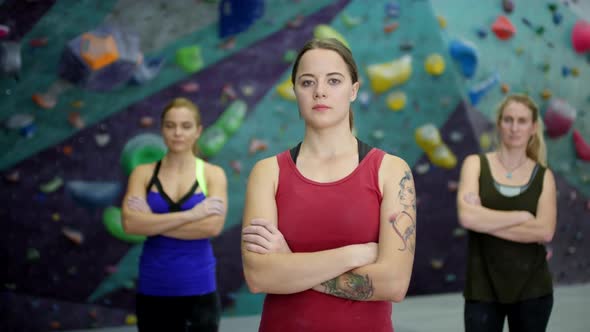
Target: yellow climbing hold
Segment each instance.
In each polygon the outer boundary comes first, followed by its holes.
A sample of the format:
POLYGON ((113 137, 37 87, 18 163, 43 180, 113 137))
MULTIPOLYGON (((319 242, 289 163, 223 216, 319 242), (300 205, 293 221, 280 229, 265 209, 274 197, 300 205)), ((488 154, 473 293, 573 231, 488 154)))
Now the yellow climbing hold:
POLYGON ((128 325, 133 325, 137 324, 137 318, 135 314, 128 314, 125 319, 125 324, 128 325))
POLYGON ((293 89, 293 85, 290 79, 291 78, 288 78, 277 86, 277 91, 279 95, 285 99, 293 101, 296 100, 296 97, 293 89))
POLYGON ((405 93, 400 91, 395 91, 388 94, 386 99, 386 103, 389 108, 394 111, 398 111, 402 110, 405 106, 406 105, 407 97, 405 93))
POLYGON ((394 86, 399 85, 405 82, 410 78, 412 71, 411 63, 412 59, 410 55, 405 55, 400 58, 389 62, 370 65, 367 68, 367 72, 372 90, 376 93, 381 93, 394 86))
POLYGON ((349 44, 341 34, 333 28, 331 26, 323 24, 322 24, 315 26, 313 34, 315 38, 319 39, 334 38, 338 40, 343 43, 346 47, 350 48, 349 44))
POLYGON ((438 128, 432 124, 428 123, 416 129, 415 134, 415 140, 420 147, 426 154, 431 162, 435 165, 443 168, 450 169, 456 166, 457 162, 457 159, 453 153, 442 140, 438 128))
POLYGON ((442 16, 438 15, 437 18, 439 25, 442 29, 445 29, 447 26, 447 20, 442 16))
POLYGON ((492 141, 491 136, 487 133, 485 132, 481 134, 479 139, 479 143, 482 150, 487 150, 491 147, 492 143, 492 141))
POLYGON ((430 74, 430 75, 437 76, 441 75, 443 73, 445 69, 445 63, 444 59, 440 54, 434 53, 430 55, 426 58, 425 64, 425 68, 426 72, 430 74))

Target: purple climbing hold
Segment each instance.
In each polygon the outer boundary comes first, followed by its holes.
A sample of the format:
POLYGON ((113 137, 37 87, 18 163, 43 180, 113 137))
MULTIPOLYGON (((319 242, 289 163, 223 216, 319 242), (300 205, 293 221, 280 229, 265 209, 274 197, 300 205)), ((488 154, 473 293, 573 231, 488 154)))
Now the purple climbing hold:
POLYGON ((505 13, 509 14, 513 12, 514 8, 514 2, 511 0, 503 0, 502 2, 502 6, 505 13))

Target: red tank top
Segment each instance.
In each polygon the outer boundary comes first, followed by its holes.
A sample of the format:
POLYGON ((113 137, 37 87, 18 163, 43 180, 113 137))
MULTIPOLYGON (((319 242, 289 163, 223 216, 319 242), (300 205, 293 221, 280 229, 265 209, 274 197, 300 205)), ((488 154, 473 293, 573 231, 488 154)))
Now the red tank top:
MULTIPOLYGON (((384 151, 373 148, 363 159, 354 171, 343 179, 328 183, 318 183, 304 177, 297 169, 288 150, 278 155, 279 180, 276 198, 278 217, 278 226, 293 252, 312 252, 326 250, 353 244, 372 242, 378 242, 380 217, 380 206, 382 199, 378 183, 378 171, 384 155, 384 151)), ((284 295, 268 294, 265 299, 259 332, 330 332, 365 331, 388 332, 393 331, 391 319, 392 309, 392 302, 378 301, 354 301, 336 297, 311 290, 298 293, 284 295)))

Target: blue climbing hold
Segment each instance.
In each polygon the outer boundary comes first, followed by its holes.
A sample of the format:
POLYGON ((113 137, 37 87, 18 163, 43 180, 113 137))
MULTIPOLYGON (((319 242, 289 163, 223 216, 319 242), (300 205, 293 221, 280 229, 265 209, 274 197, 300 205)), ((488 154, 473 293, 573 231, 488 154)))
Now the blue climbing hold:
POLYGON ((450 44, 450 54, 453 59, 459 63, 460 68, 463 75, 468 78, 472 78, 475 73, 477 66, 478 62, 478 58, 477 51, 474 45, 467 41, 463 40, 453 40, 450 44))
POLYGON ((258 19, 264 14, 264 0, 222 0, 219 4, 219 35, 221 39, 238 34, 246 30, 258 19))
POLYGON ((470 89, 468 93, 470 101, 473 106, 477 105, 483 96, 489 92, 493 87, 499 83, 499 77, 498 73, 495 73, 487 79, 477 84, 470 89))

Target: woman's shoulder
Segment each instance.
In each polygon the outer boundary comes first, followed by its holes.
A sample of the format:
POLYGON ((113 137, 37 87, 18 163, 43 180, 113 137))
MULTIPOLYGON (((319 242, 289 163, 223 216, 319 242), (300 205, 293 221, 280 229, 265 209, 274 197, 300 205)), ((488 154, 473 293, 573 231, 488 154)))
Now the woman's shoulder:
POLYGON ((147 175, 151 175, 155 169, 156 165, 157 165, 158 161, 155 162, 147 163, 140 164, 135 167, 132 172, 132 174, 142 175, 143 176, 147 175))
POLYGON ((406 161, 402 158, 398 156, 393 154, 385 153, 381 165, 381 170, 389 174, 394 174, 407 171, 410 171, 410 167, 406 161))
POLYGON ((205 161, 203 161, 204 167, 204 172, 207 178, 210 179, 222 178, 226 178, 225 171, 222 167, 216 164, 205 161))

